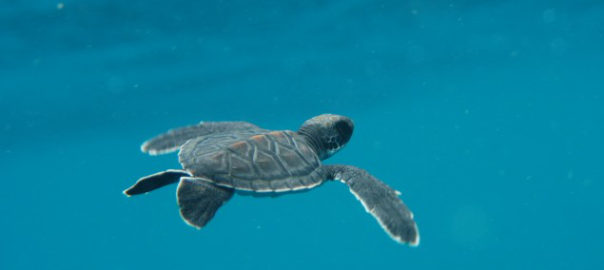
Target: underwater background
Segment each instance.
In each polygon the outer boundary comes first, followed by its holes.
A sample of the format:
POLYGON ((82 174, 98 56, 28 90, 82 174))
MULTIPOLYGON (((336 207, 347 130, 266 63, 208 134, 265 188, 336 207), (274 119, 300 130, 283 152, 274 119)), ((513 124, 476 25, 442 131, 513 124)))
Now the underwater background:
POLYGON ((467 0, 399 1, 345 0, 335 1, 103 0, 89 1, 1 0, 0 15, 0 269, 456 269, 603 269, 604 185, 604 1, 487 1, 467 0), (393 242, 342 183, 330 182, 309 192, 274 198, 235 197, 221 208, 208 226, 199 231, 186 225, 179 217, 174 184, 144 196, 128 198, 121 193, 140 177, 179 166, 175 154, 152 157, 139 152, 141 142, 171 128, 205 121, 246 120, 268 129, 297 129, 304 120, 324 112, 350 116, 357 126, 349 145, 325 163, 361 166, 402 193, 402 198, 414 213, 422 237, 417 249, 393 242))

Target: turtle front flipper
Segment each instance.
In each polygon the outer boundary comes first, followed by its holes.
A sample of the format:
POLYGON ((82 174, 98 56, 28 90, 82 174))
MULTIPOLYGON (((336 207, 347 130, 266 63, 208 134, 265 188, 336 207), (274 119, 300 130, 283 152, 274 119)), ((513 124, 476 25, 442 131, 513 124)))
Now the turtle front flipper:
POLYGON ((231 198, 234 193, 232 189, 217 186, 201 178, 183 177, 180 182, 177 191, 177 199, 181 216, 186 223, 199 229, 206 225, 213 217, 218 209, 231 198))
POLYGON ((258 127, 248 122, 236 121, 238 122, 203 122, 199 124, 174 129, 159 135, 143 143, 140 150, 151 155, 156 155, 168 153, 178 150, 184 143, 190 139, 214 133, 237 131, 244 131, 259 132, 263 130, 258 127))
POLYGON ((132 186, 124 191, 123 193, 128 196, 136 195, 146 193, 169 184, 175 183, 182 177, 187 176, 191 176, 188 172, 181 170, 167 170, 158 173, 141 178, 132 186))
POLYGON ((342 165, 332 165, 328 166, 324 166, 328 179, 338 180, 348 185, 351 191, 363 205, 368 213, 372 214, 377 220, 384 230, 395 240, 400 243, 407 243, 412 246, 419 246, 419 233, 412 213, 398 196, 400 193, 394 190, 364 170, 352 166, 342 165))

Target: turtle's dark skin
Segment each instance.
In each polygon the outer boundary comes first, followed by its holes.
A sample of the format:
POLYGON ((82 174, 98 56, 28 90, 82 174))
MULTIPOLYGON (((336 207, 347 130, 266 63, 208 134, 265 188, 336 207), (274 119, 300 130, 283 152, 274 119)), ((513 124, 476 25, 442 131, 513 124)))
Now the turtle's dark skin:
POLYGON ((307 120, 298 131, 272 131, 263 129, 246 122, 207 122, 196 125, 179 128, 153 138, 142 145, 141 150, 152 155, 168 153, 180 149, 179 160, 184 170, 169 170, 141 178, 131 187, 123 192, 128 196, 146 193, 160 187, 178 182, 177 198, 182 218, 190 225, 199 228, 205 226, 212 218, 220 206, 229 200, 237 190, 254 194, 263 193, 273 194, 310 189, 319 185, 328 180, 337 180, 348 185, 352 193, 361 201, 367 212, 373 215, 388 234, 398 242, 415 246, 419 245, 419 235, 413 215, 399 197, 399 192, 394 190, 362 169, 346 165, 324 165, 320 162, 328 158, 346 145, 353 133, 354 125, 349 118, 337 115, 325 114, 307 120))

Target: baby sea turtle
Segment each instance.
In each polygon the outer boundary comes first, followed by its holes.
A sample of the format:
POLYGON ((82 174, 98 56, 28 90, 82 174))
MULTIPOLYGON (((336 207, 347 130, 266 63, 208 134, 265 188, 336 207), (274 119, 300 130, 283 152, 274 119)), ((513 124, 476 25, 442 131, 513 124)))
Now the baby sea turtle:
POLYGON ((298 131, 272 131, 263 129, 246 122, 203 122, 199 124, 175 129, 151 139, 142 145, 142 151, 154 155, 167 153, 180 149, 179 160, 184 170, 167 170, 140 179, 124 192, 127 196, 142 194, 172 183, 180 182, 177 189, 177 199, 182 218, 191 226, 201 228, 210 221, 220 206, 229 200, 236 190, 239 194, 276 193, 290 192, 313 188, 328 180, 337 180, 346 184, 368 212, 374 216, 385 231, 396 241, 414 246, 419 245, 419 235, 413 215, 399 197, 400 193, 394 190, 362 169, 346 165, 322 165, 321 161, 327 159, 343 147, 350 140, 354 127, 353 122, 347 117, 330 114, 324 114, 305 121, 298 131))

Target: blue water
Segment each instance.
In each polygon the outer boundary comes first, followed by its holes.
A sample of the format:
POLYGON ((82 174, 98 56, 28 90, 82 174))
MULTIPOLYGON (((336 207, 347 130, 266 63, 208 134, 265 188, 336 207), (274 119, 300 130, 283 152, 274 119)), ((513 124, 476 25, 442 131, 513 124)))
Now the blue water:
POLYGON ((323 1, 114 0, 92 1, 4 0, 0 9, 0 269, 485 269, 603 269, 604 213, 604 1, 383 1, 361 0, 323 1), (197 231, 180 220, 173 185, 143 196, 127 198, 120 192, 142 176, 178 166, 176 154, 154 157, 141 154, 138 147, 145 140, 168 129, 201 121, 247 120, 269 129, 296 129, 305 119, 328 111, 353 118, 357 129, 348 147, 326 162, 361 166, 403 193, 402 197, 415 214, 422 242, 416 249, 394 243, 341 183, 328 183, 307 193, 271 198, 235 197, 223 207, 206 228, 197 231))

